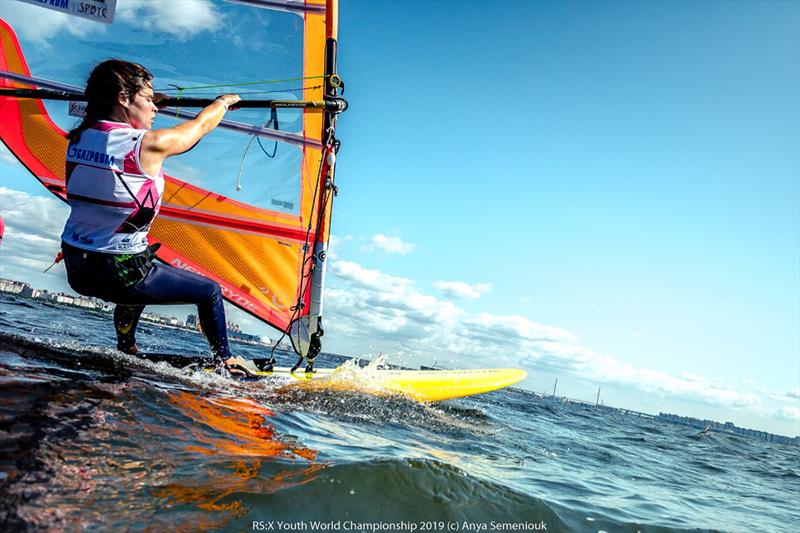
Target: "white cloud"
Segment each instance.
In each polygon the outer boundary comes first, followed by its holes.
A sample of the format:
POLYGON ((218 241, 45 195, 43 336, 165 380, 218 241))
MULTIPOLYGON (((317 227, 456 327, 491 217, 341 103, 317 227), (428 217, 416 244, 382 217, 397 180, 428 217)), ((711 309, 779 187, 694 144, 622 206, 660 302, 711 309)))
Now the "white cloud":
POLYGON ((621 385, 628 389, 703 402, 709 404, 762 412, 764 407, 760 396, 715 383, 698 375, 686 372, 676 375, 633 366, 582 346, 576 336, 563 329, 538 323, 519 315, 471 314, 450 302, 421 292, 413 280, 389 275, 378 270, 368 269, 350 261, 331 262, 330 271, 337 279, 328 283, 330 288, 326 293, 327 325, 332 337, 350 337, 355 347, 369 345, 370 351, 383 351, 402 361, 414 364, 432 361, 458 361, 453 366, 465 367, 508 366, 523 366, 533 373, 545 371, 598 382, 621 385))
POLYGON ((800 399, 800 387, 796 387, 795 389, 790 391, 786 393, 786 397, 787 396, 791 398, 800 399))
POLYGON ((474 331, 491 332, 491 336, 501 336, 520 341, 555 342, 568 342, 573 340, 573 336, 565 330, 536 323, 523 316, 517 315, 500 316, 484 312, 464 319, 463 324, 474 331))
POLYGON ((775 418, 796 422, 800 421, 800 408, 796 407, 788 406, 784 406, 781 410, 775 413, 775 418))
POLYGON ((393 292, 404 289, 409 290, 413 287, 414 283, 412 279, 391 276, 383 273, 377 270, 364 268, 356 263, 349 261, 341 260, 331 264, 331 269, 334 274, 356 286, 357 288, 370 289, 377 291, 388 292, 393 292))
POLYGON ((20 2, 11 2, 2 0, 2 17, 13 27, 18 36, 47 48, 57 46, 58 42, 52 38, 64 31, 72 35, 84 37, 93 33, 103 33, 107 31, 106 25, 53 10, 20 2))
POLYGON ((460 298, 477 299, 482 295, 489 292, 493 286, 489 283, 481 283, 473 285, 457 281, 437 281, 432 285, 450 298, 460 298))
POLYGON ((6 228, 2 246, 2 275, 25 281, 32 272, 40 273, 50 265, 60 248, 60 235, 69 212, 68 206, 56 198, 37 196, 0 186, 0 212, 4 219, 6 228))
POLYGON ((416 247, 416 245, 404 242, 400 237, 391 237, 381 234, 377 234, 372 237, 372 245, 376 248, 388 253, 392 253, 406 255, 412 252, 416 247))
POLYGON ((326 304, 334 309, 329 325, 354 337, 369 331, 369 336, 378 341, 408 346, 447 334, 451 331, 462 311, 449 302, 419 292, 411 279, 388 275, 377 270, 367 269, 353 262, 340 260, 331 262, 330 272, 338 281, 329 284, 330 289, 326 293, 326 304))
POLYGON ((331 234, 329 239, 328 250, 328 255, 329 259, 334 259, 338 258, 338 253, 339 247, 346 243, 354 240, 353 235, 345 235, 343 236, 339 235, 331 234))
POLYGON ((204 31, 214 31, 223 25, 224 20, 222 15, 209 0, 172 0, 155 2, 151 1, 127 2, 118 4, 117 17, 121 20, 139 25, 144 31, 157 31, 170 34, 180 38, 187 38, 204 31))

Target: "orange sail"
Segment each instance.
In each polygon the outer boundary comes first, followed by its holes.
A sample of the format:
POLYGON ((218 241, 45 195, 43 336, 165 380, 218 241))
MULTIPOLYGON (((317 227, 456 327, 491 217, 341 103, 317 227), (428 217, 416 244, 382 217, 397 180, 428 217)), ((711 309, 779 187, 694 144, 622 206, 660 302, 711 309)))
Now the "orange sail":
MULTIPOLYGON (((229 113, 223 123, 190 152, 165 165, 166 185, 160 213, 151 227, 150 241, 162 243, 158 258, 179 268, 195 271, 219 282, 228 301, 282 331, 289 331, 292 322, 303 325, 295 334, 312 335, 321 333, 322 297, 335 164, 335 114, 317 109, 241 110, 229 113)), ((94 64, 111 56, 139 62, 154 72, 156 91, 177 88, 174 98, 237 92, 246 100, 252 96, 321 101, 339 93, 339 79, 336 73, 336 0, 249 0, 238 2, 216 2, 199 27, 180 27, 182 12, 161 10, 160 19, 148 19, 130 11, 118 13, 113 23, 77 37, 77 30, 65 31, 44 50, 26 21, 37 7, 20 4, 18 13, 8 9, 0 21, 0 89, 50 89, 82 92, 84 81, 94 64), (176 16, 173 26, 162 18, 176 16)), ((0 139, 26 168, 51 192, 65 201, 65 132, 78 120, 68 115, 68 103, 0 96, 0 139)), ((171 108, 163 111, 155 128, 166 127, 195 114, 187 109, 171 108)))

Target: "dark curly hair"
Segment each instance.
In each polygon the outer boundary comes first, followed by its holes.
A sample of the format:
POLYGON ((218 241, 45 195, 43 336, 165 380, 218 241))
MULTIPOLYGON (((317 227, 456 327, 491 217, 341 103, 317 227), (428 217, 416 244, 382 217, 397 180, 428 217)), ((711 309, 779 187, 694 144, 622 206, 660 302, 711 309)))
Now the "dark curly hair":
POLYGON ((85 93, 87 97, 86 116, 77 128, 70 131, 67 137, 71 142, 77 142, 83 132, 99 120, 104 119, 110 116, 117 101, 118 93, 123 92, 127 98, 132 100, 137 93, 151 82, 153 78, 152 74, 142 65, 118 59, 110 59, 98 64, 92 71, 88 78, 85 93))

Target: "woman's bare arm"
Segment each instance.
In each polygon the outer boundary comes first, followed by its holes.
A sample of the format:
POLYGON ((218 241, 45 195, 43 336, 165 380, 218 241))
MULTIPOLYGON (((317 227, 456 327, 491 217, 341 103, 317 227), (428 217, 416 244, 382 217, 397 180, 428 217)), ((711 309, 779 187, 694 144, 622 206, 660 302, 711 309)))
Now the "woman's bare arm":
POLYGON ((145 172, 150 175, 156 175, 160 170, 164 160, 168 157, 183 153, 195 145, 200 139, 211 131, 219 124, 228 108, 241 99, 236 95, 230 94, 221 96, 213 103, 205 108, 193 119, 170 128, 149 131, 144 135, 140 152, 140 164, 145 172))

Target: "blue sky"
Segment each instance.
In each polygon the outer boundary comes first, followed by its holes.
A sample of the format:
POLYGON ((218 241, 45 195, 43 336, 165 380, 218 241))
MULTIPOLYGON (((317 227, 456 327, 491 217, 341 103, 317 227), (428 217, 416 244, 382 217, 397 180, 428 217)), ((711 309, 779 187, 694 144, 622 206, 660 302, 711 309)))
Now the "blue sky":
MULTIPOLYGON (((340 70, 351 106, 339 122, 338 196, 334 208, 334 242, 327 304, 327 349, 355 355, 388 354, 389 359, 413 365, 435 361, 450 367, 523 366, 531 375, 525 386, 542 392, 558 377, 560 393, 591 399, 600 385, 607 404, 711 418, 792 435, 800 433, 800 10, 797 2, 572 2, 354 2, 340 1, 340 70)), ((4 275, 36 281, 27 251, 14 258, 11 235, 3 250, 4 275)), ((0 177, 6 190, 45 195, 4 156, 0 177)), ((13 236, 15 221, 5 213, 20 194, 6 191, 1 209, 13 236)), ((201 11, 204 1, 184 3, 201 11)))

